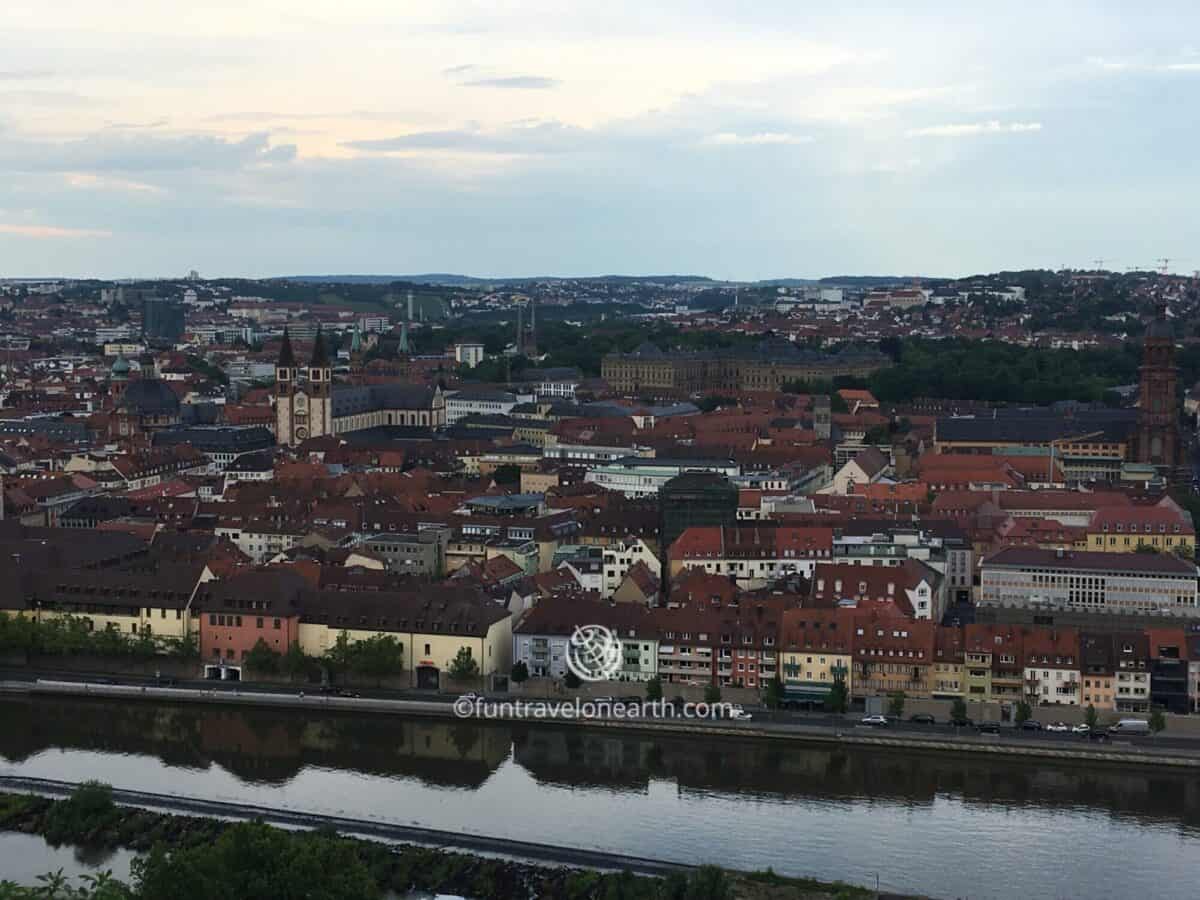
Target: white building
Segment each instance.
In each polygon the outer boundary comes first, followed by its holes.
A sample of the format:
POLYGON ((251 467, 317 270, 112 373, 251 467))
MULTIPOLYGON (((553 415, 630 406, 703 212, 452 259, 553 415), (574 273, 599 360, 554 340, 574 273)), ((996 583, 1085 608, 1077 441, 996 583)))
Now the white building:
POLYGON ((454 359, 458 364, 473 368, 480 364, 485 359, 484 345, 480 343, 455 343, 453 347, 454 359))
POLYGON ((600 464, 591 467, 585 476, 585 481, 598 484, 610 490, 621 492, 628 497, 643 497, 654 496, 665 483, 685 472, 715 472, 731 478, 740 474, 740 466, 732 460, 677 460, 658 458, 627 457, 600 464))
POLYGON ((658 577, 661 573, 661 564, 658 558, 641 538, 629 538, 604 547, 603 559, 604 565, 603 580, 601 593, 604 598, 609 598, 619 588, 631 568, 639 562, 643 563, 658 577))

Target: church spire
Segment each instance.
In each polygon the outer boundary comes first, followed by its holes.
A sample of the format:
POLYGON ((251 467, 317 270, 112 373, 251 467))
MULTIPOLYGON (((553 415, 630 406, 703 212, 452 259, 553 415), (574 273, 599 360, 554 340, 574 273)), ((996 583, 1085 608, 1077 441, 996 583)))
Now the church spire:
POLYGON ((310 368, 325 368, 329 367, 329 359, 322 333, 320 326, 318 325, 311 359, 309 365, 310 368))
POLYGON ((283 333, 280 352, 277 364, 277 368, 286 368, 291 369, 296 367, 296 363, 294 353, 287 328, 285 327, 283 333))

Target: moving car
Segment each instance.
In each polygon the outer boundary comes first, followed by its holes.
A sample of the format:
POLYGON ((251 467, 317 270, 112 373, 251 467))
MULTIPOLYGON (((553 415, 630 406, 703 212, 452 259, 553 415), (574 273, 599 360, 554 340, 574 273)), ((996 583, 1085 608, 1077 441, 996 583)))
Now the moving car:
POLYGON ((731 720, 740 721, 749 721, 753 718, 751 714, 740 708, 735 708, 730 710, 729 716, 731 720))
POLYGON ((1140 719, 1121 719, 1108 729, 1109 735, 1149 735, 1151 730, 1148 721, 1140 719))
POLYGON ((864 716, 861 720, 861 724, 877 727, 886 727, 889 723, 886 716, 878 714, 864 716))
POLYGON ((982 734, 1000 734, 1000 726, 998 722, 984 722, 979 724, 978 731, 982 734))
POLYGON ((969 718, 963 718, 959 719, 951 719, 949 724, 955 728, 969 728, 974 727, 973 721, 969 718))
POLYGON ((1085 723, 1080 723, 1072 727, 1070 731, 1074 734, 1083 735, 1087 735, 1092 731, 1089 725, 1085 723))
POLYGON ((1039 722, 1033 719, 1029 719, 1020 724, 1021 729, 1025 731, 1039 731, 1043 730, 1043 725, 1039 722))
POLYGON ((1044 729, 1048 732, 1061 733, 1065 733, 1070 731, 1070 727, 1066 723, 1060 722, 1055 722, 1046 725, 1044 729))
POLYGON ((932 725, 936 724, 936 720, 934 716, 929 714, 915 714, 910 718, 910 722, 917 724, 923 724, 932 725))

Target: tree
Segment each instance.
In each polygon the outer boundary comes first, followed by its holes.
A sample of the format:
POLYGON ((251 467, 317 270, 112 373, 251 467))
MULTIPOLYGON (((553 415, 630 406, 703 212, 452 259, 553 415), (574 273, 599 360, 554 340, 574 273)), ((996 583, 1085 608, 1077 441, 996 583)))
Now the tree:
POLYGON ((521 470, 520 466, 513 464, 506 464, 497 467, 493 472, 492 479, 497 485, 511 485, 520 483, 521 470))
POLYGON ((722 696, 720 686, 709 682, 704 689, 704 702, 711 704, 720 702, 722 696))
POLYGON ((283 655, 280 661, 280 669, 291 678, 302 677, 309 678, 315 674, 318 667, 317 661, 304 652, 298 641, 293 641, 283 655))
POLYGON ((647 701, 654 702, 658 702, 662 700, 663 696, 663 689, 661 680, 657 675, 646 682, 645 695, 647 701))
POLYGON ((469 647, 462 646, 450 664, 448 672, 452 679, 463 680, 477 677, 479 673, 479 667, 469 647))
POLYGON ((523 661, 519 660, 513 664, 510 677, 512 682, 516 684, 523 684, 529 677, 528 665, 523 661))
POLYGON ((86 781, 75 788, 70 797, 53 805, 47 814, 43 835, 51 845, 85 842, 91 835, 121 818, 122 814, 113 801, 112 789, 109 785, 96 781, 86 781))
POLYGON ((1162 709, 1155 709, 1151 712, 1148 724, 1152 732, 1156 735, 1166 729, 1167 723, 1164 715, 1162 709))
POLYGON ((325 900, 355 900, 380 897, 380 887, 351 841, 321 833, 291 833, 257 822, 232 825, 215 842, 174 849, 169 853, 160 844, 147 856, 135 860, 132 867, 138 900, 205 900, 216 897, 239 898, 243 900, 275 900, 282 897, 319 897, 325 900))
POLYGON ((771 709, 778 709, 782 702, 784 697, 784 691, 782 682, 777 676, 770 679, 766 687, 764 694, 764 701, 767 707, 771 709))
POLYGON ((1085 712, 1085 722, 1089 729, 1090 730, 1096 730, 1099 722, 1099 716, 1094 704, 1089 704, 1085 712))
POLYGON ((243 661, 247 669, 254 673, 261 674, 273 674, 278 673, 280 666, 280 654, 269 646, 263 638, 259 638, 251 649, 245 656, 243 661))
POLYGON ((1030 719, 1032 715, 1032 709, 1029 703, 1024 700, 1017 702, 1014 713, 1014 721, 1019 726, 1030 719))
POLYGON ((902 691, 892 692, 890 696, 888 708, 888 715, 893 718, 898 719, 902 718, 906 699, 906 694, 902 691))
POLYGON ((1181 543, 1172 548, 1171 552, 1176 556, 1181 559, 1188 562, 1194 562, 1196 555, 1192 547, 1185 543, 1181 543))
POLYGON ((582 681, 576 673, 572 670, 568 669, 565 674, 563 679, 564 685, 568 688, 573 690, 577 689, 582 685, 582 681))
POLYGON ((404 670, 404 648, 394 635, 387 634, 377 634, 368 639, 356 642, 353 646, 350 665, 353 672, 374 678, 378 681, 387 676, 397 674, 404 670))
POLYGON ((1157 554, 1158 552, 1157 548, 1147 543, 1139 541, 1134 551, 1139 554, 1157 554))
POLYGON ((827 711, 836 714, 843 714, 847 711, 849 704, 849 696, 845 676, 845 668, 841 666, 835 666, 833 671, 834 679, 831 690, 825 702, 827 711))
POLYGON ((967 717, 967 708, 965 700, 961 697, 956 697, 952 704, 951 711, 951 718, 955 721, 964 721, 967 717))

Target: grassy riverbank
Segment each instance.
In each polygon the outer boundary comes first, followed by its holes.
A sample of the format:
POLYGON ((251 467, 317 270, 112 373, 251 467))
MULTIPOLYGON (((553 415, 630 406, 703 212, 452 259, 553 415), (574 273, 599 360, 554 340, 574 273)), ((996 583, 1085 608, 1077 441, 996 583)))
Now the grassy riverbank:
POLYGON ((355 900, 414 890, 456 894, 486 900, 553 898, 574 900, 864 900, 875 893, 857 887, 781 877, 770 873, 736 873, 710 866, 680 871, 661 878, 561 867, 548 867, 433 848, 386 844, 354 837, 342 837, 332 830, 296 831, 277 828, 261 823, 231 823, 211 818, 166 814, 116 805, 107 786, 93 783, 81 786, 69 799, 55 800, 24 794, 0 793, 0 829, 38 835, 51 843, 138 851, 130 885, 105 879, 72 887, 26 888, 0 882, 0 900, 208 900, 218 897, 271 900, 306 897, 355 900))

